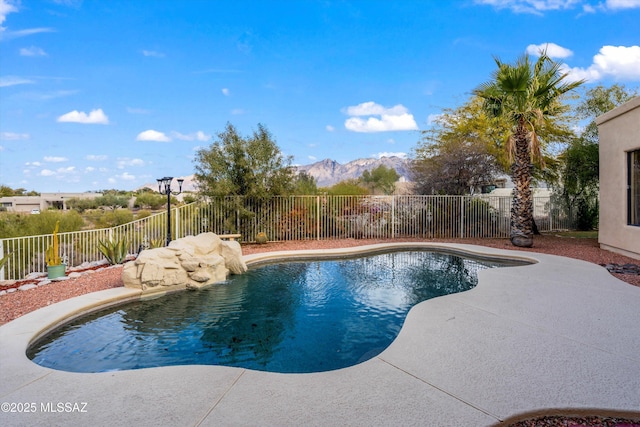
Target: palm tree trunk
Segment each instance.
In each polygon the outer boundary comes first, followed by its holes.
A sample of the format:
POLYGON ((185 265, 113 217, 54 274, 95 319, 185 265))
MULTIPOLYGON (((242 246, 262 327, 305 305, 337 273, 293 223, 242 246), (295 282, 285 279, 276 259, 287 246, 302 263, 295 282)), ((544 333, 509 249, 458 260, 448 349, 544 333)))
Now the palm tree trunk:
POLYGON ((515 143, 515 157, 512 167, 512 178, 515 186, 513 196, 513 200, 511 212, 511 223, 510 238, 513 245, 521 247, 531 247, 533 244, 533 233, 532 229, 533 221, 533 206, 532 191, 530 187, 531 179, 531 156, 529 144, 529 136, 522 120, 518 125, 514 135, 515 143))

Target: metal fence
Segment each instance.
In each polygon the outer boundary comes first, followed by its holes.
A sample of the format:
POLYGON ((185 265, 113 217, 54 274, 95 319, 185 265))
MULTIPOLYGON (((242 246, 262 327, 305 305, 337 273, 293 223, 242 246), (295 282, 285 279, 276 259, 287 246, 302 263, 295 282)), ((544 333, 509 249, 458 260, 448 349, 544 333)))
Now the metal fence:
MULTIPOLYGON (((258 232, 265 232, 270 241, 341 239, 345 238, 380 239, 409 238, 434 238, 449 239, 473 237, 478 238, 503 238, 509 236, 511 197, 482 195, 470 196, 323 196, 285 196, 263 199, 228 197, 210 200, 206 203, 193 203, 172 209, 171 219, 172 237, 177 238, 207 232, 219 234, 241 234, 243 242, 253 242, 258 232)), ((59 233, 60 252, 69 267, 104 259, 97 246, 99 241, 127 238, 130 253, 137 253, 141 248, 163 246, 167 232, 167 213, 163 212, 113 228, 65 233, 59 233)), ((0 259, 6 254, 10 254, 9 260, 0 272, 0 280, 12 280, 22 278, 33 272, 46 272, 44 252, 52 243, 52 234, 14 238, 0 239, 0 259)), ((534 197, 534 218, 539 231, 575 229, 575 214, 554 202, 551 197, 534 197)))

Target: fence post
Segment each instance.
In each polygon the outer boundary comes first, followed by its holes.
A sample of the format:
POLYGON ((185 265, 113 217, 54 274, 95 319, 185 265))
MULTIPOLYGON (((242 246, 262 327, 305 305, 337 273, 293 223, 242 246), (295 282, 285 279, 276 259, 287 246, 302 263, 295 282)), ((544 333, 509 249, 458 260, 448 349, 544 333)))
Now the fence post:
POLYGON ((391 238, 394 239, 395 237, 395 203, 396 195, 392 195, 391 224, 391 238))
POLYGON ((464 200, 466 196, 460 196, 460 202, 461 206, 460 215, 460 239, 464 238, 464 200))
POLYGON ((321 232, 321 228, 320 230, 321 224, 321 211, 320 200, 320 196, 316 196, 317 212, 316 219, 317 239, 318 240, 320 240, 321 232))
MULTIPOLYGON (((1 261, 4 257, 4 243, 1 239, 0 241, 0 259, 1 261)), ((4 281, 5 279, 5 266, 1 266, 0 269, 0 281, 4 281)))
POLYGON ((179 224, 180 226, 179 212, 178 207, 176 207, 174 208, 175 228, 175 239, 177 239, 182 237, 184 237, 180 235, 180 229, 179 224))

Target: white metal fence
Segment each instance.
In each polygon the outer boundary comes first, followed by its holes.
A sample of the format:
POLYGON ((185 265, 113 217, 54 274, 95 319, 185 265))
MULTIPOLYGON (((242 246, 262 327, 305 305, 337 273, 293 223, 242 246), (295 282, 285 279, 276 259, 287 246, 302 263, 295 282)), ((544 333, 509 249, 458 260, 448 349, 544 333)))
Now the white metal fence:
MULTIPOLYGON (((243 242, 252 242, 259 231, 266 233, 269 240, 276 241, 318 239, 367 238, 389 239, 398 238, 435 238, 450 239, 471 237, 482 238, 509 237, 511 197, 482 195, 472 196, 324 196, 283 196, 263 200, 238 197, 229 197, 212 200, 206 203, 194 203, 172 209, 172 237, 177 238, 208 231, 220 234, 241 234, 243 242)), ((59 234, 60 250, 69 267, 104 259, 98 248, 98 241, 127 238, 130 253, 137 253, 142 247, 163 246, 167 233, 167 212, 155 215, 113 228, 59 234)), ((0 239, 0 259, 6 254, 11 254, 7 263, 0 272, 0 280, 12 280, 22 278, 32 272, 46 272, 44 257, 45 249, 52 244, 52 234, 14 238, 0 239)), ((550 197, 534 197, 534 217, 539 231, 575 229, 575 214, 553 203, 550 197)))

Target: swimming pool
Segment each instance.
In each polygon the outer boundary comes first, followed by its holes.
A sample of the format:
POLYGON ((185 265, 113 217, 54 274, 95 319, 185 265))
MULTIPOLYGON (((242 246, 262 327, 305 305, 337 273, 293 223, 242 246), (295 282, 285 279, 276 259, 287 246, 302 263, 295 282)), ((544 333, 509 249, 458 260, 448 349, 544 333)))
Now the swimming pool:
POLYGON ((197 364, 233 366, 273 372, 294 373, 327 371, 354 365, 376 356, 396 338, 410 308, 424 300, 470 289, 476 285, 478 270, 514 264, 459 257, 453 254, 416 250, 411 250, 341 259, 277 263, 251 268, 246 275, 234 276, 224 283, 194 292, 178 292, 158 299, 128 303, 89 314, 63 326, 35 342, 27 351, 28 358, 43 366, 72 372, 98 372, 163 366, 197 364))

